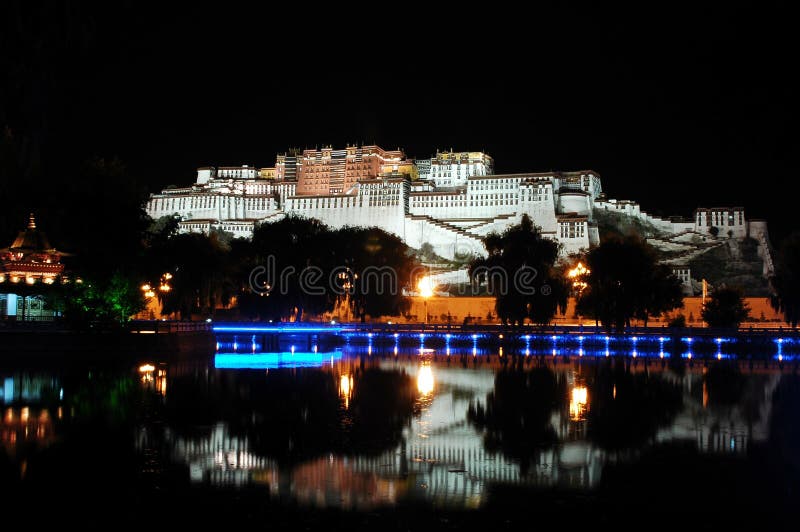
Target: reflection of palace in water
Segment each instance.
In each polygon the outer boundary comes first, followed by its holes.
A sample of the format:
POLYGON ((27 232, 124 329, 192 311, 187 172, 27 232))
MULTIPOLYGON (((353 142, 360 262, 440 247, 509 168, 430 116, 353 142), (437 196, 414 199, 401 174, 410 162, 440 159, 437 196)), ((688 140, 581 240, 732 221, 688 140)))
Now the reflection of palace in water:
POLYGON ((780 373, 751 375, 751 380, 756 380, 758 385, 751 388, 752 396, 748 398, 753 410, 749 412, 745 404, 738 404, 725 407, 709 407, 709 395, 700 373, 694 373, 679 377, 668 372, 664 378, 671 378, 682 386, 684 393, 684 407, 669 426, 659 430, 655 437, 657 443, 676 441, 694 441, 699 452, 745 454, 750 444, 764 442, 768 438, 772 401, 772 395, 780 380, 780 373))
MULTIPOLYGON (((592 408, 592 388, 586 385, 584 372, 588 366, 575 363, 550 365, 568 389, 562 407, 553 410, 549 421, 558 440, 552 445, 533 453, 524 470, 518 462, 498 452, 486 451, 482 434, 467 420, 470 403, 481 403, 495 387, 495 369, 488 365, 465 367, 402 357, 372 360, 368 363, 387 371, 403 371, 417 380, 419 412, 404 429, 400 444, 376 456, 330 454, 292 466, 281 467, 273 458, 252 454, 247 438, 232 435, 224 423, 215 424, 202 437, 187 437, 165 430, 165 441, 175 462, 188 464, 191 481, 221 485, 240 485, 258 484, 266 486, 272 496, 312 505, 362 509, 409 499, 426 499, 438 504, 473 507, 480 504, 492 484, 506 484, 586 490, 597 485, 607 462, 635 459, 638 452, 605 451, 588 438, 588 414, 592 408)), ((660 376, 682 389, 684 406, 668 427, 657 430, 649 445, 693 441, 701 453, 744 453, 750 444, 766 440, 768 433, 772 393, 780 378, 779 374, 747 375, 757 392, 753 409, 736 405, 724 408, 709 406, 701 368, 678 375, 654 366, 647 371, 664 373, 660 376)), ((348 409, 359 382, 346 360, 320 369, 333 373, 342 407, 348 409)), ((138 444, 140 449, 151 445, 149 432, 143 429, 138 444)))
POLYGON ((3 406, 0 421, 0 445, 12 456, 21 445, 33 443, 42 447, 50 445, 55 439, 54 417, 61 420, 63 416, 63 409, 60 405, 53 411, 42 405, 43 400, 49 397, 61 398, 63 394, 57 379, 52 376, 18 372, 13 374, 0 376, 0 402, 3 406))

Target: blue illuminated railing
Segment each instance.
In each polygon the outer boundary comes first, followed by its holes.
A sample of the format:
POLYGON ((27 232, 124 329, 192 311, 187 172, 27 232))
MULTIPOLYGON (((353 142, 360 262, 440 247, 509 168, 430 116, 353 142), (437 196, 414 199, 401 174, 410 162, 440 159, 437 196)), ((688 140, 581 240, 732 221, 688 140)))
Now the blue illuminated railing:
POLYGON ((212 332, 233 333, 295 333, 299 334, 312 333, 324 333, 337 334, 341 332, 342 328, 334 326, 292 326, 288 325, 284 326, 266 325, 213 325, 212 332))
POLYGON ((215 355, 214 364, 216 369, 272 369, 288 367, 317 367, 341 359, 343 354, 339 351, 333 352, 296 352, 258 353, 247 354, 229 353, 219 353, 215 355))
POLYGON ((328 351, 337 346, 366 346, 370 348, 413 348, 462 350, 468 348, 474 353, 496 351, 501 345, 508 355, 544 352, 582 356, 601 356, 660 357, 680 356, 684 358, 723 359, 729 356, 746 356, 750 358, 774 358, 783 361, 800 354, 800 338, 787 331, 760 332, 756 334, 706 329, 665 329, 639 330, 632 334, 610 334, 580 330, 545 332, 540 329, 518 330, 488 329, 480 330, 416 328, 374 329, 367 325, 361 327, 353 325, 233 324, 214 324, 213 330, 217 335, 217 351, 240 353, 245 352, 286 351, 290 344, 311 351, 313 345, 328 351), (292 335, 308 335, 305 340, 295 340, 292 335))

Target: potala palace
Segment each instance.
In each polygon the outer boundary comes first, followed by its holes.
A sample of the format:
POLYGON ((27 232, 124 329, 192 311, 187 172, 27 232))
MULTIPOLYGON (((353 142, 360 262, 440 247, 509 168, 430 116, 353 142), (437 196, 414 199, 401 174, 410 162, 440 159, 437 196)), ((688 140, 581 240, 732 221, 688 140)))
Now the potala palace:
POLYGON ((349 146, 344 149, 312 149, 277 155, 275 167, 199 167, 196 182, 188 187, 166 189, 150 197, 146 210, 152 218, 178 214, 182 232, 205 232, 218 228, 240 237, 250 237, 256 224, 273 222, 288 214, 316 218, 332 227, 352 226, 376 226, 400 236, 410 247, 419 248, 428 242, 439 256, 449 259, 466 254, 486 255, 481 239, 491 232, 499 232, 520 221, 521 216, 528 213, 546 236, 560 242, 565 256, 599 243, 598 218, 605 213, 618 213, 652 227, 659 237, 650 239, 650 243, 670 254, 676 273, 687 278, 689 274, 680 267, 692 256, 723 240, 755 238, 766 270, 771 269, 765 221, 747 221, 743 207, 698 208, 691 219, 663 219, 646 214, 634 201, 610 199, 603 193, 600 175, 592 170, 494 174, 494 160, 483 152, 438 152, 430 159, 408 159, 401 150, 385 150, 377 146, 349 146))

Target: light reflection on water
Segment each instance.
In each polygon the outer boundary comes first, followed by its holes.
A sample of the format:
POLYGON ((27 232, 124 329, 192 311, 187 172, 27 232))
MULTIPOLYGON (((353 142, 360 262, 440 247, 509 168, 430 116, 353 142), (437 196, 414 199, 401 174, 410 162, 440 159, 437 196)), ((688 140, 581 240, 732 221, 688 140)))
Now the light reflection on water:
MULTIPOLYGON (((319 368, 281 366, 267 369, 266 376, 286 375, 295 394, 314 396, 327 380, 315 381, 317 388, 306 388, 309 374, 329 375, 333 394, 320 396, 319 401, 336 401, 341 409, 337 422, 345 429, 321 434, 294 426, 257 425, 235 429, 222 418, 201 436, 181 435, 168 429, 162 434, 147 427, 140 433, 139 448, 166 445, 172 461, 188 465, 191 482, 214 485, 264 485, 275 498, 320 507, 366 509, 415 499, 453 507, 479 507, 494 485, 558 487, 589 491, 597 487, 607 463, 634 462, 644 449, 672 443, 692 443, 699 453, 731 453, 743 455, 751 445, 763 442, 768 436, 772 393, 781 377, 779 371, 745 375, 737 400, 710 401, 703 365, 672 368, 666 364, 631 361, 616 367, 613 359, 520 357, 516 367, 501 356, 475 356, 474 349, 398 349, 396 345, 383 350, 347 348, 333 357, 321 352, 319 368), (386 411, 380 419, 363 415, 375 401, 384 401, 398 390, 376 390, 376 384, 363 380, 369 371, 402 376, 415 399, 412 411, 386 411), (402 417, 396 438, 363 449, 347 439, 360 431, 381 431, 380 423, 402 417), (294 449, 310 445, 315 451, 298 455, 294 449)), ((240 382, 238 394, 273 385, 258 381, 255 370, 216 369, 214 381, 240 382)), ((313 425, 320 414, 311 400, 269 407, 290 410, 297 407, 300 422, 313 425)), ((239 418, 272 416, 256 405, 243 403, 239 418)), ((185 368, 171 373, 177 379, 186 381, 185 368)))
POLYGON ((0 448, 10 455, 15 455, 18 449, 32 445, 38 448, 48 447, 55 440, 55 423, 63 418, 63 407, 57 402, 62 392, 59 380, 53 376, 42 372, 32 373, 28 372, 0 373, 0 403, 3 407, 0 422, 0 448), (48 397, 54 400, 45 402, 52 404, 43 404, 48 397), (53 406, 52 412, 49 406, 53 406))
POLYGON ((564 488, 585 493, 597 489, 607 468, 619 464, 636 464, 649 449, 676 444, 690 447, 702 455, 748 456, 748 450, 769 438, 774 389, 792 368, 741 365, 734 371, 730 362, 661 358, 642 349, 640 357, 622 360, 562 349, 558 355, 491 353, 475 347, 390 346, 349 346, 338 352, 299 351, 274 354, 234 354, 225 369, 218 360, 208 363, 143 360, 130 368, 99 373, 78 371, 65 380, 56 372, 0 371, 2 448, 9 457, 19 457, 17 477, 25 477, 26 459, 65 436, 64 425, 73 424, 73 436, 86 419, 132 423, 133 447, 148 460, 145 472, 154 483, 170 466, 194 485, 266 489, 271 499, 311 506, 363 510, 415 500, 459 509, 483 506, 497 486, 564 488))

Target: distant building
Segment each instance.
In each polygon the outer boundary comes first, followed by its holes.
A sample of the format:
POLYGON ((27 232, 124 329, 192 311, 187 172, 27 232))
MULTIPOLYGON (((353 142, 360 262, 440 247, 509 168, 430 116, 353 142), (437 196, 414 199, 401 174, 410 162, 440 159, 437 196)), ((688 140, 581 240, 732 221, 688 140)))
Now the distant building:
POLYGON ((430 178, 431 168, 431 159, 414 159, 414 165, 416 166, 419 179, 422 180, 427 180, 430 178))
POLYGON ((55 312, 45 309, 40 290, 37 286, 54 284, 65 270, 60 258, 65 254, 52 247, 44 234, 37 228, 33 214, 31 213, 27 228, 19 233, 17 237, 8 248, 0 249, 0 316, 4 319, 16 319, 25 320, 29 319, 52 318, 55 312))
POLYGON ((381 175, 390 174, 410 174, 414 166, 401 150, 388 151, 378 146, 348 146, 343 149, 328 148, 304 150, 297 164, 297 195, 328 194, 350 194, 357 181, 362 180, 374 179, 381 175))
POLYGON ((677 264, 672 266, 672 272, 681 282, 681 287, 683 295, 688 296, 693 296, 694 292, 691 274, 691 269, 688 265, 682 264, 677 264))
POLYGON ((204 184, 214 179, 253 179, 260 176, 260 172, 257 168, 247 165, 243 165, 239 167, 204 167, 198 168, 197 184, 204 184))
MULTIPOLYGON (((387 151, 377 146, 348 146, 343 149, 324 148, 278 154, 275 167, 257 171, 248 166, 224 169, 199 168, 197 182, 191 187, 166 189, 150 197, 146 212, 155 218, 167 215, 181 216, 180 230, 206 233, 212 229, 220 229, 248 238, 258 223, 275 221, 288 214, 316 218, 334 228, 346 226, 375 226, 397 235, 414 249, 430 243, 435 253, 447 259, 467 255, 485 255, 484 237, 518 223, 527 213, 545 236, 560 243, 562 255, 577 253, 599 243, 598 217, 621 214, 659 235, 649 241, 672 257, 664 261, 673 265, 682 264, 728 238, 754 238, 758 243, 758 255, 764 259, 764 276, 773 270, 765 221, 747 221, 741 208, 698 208, 693 219, 663 218, 647 214, 636 201, 609 199, 603 194, 600 175, 592 170, 494 174, 494 160, 483 152, 439 152, 431 159, 408 160, 402 150, 387 151)), ((692 285, 689 270, 678 272, 687 289, 692 285)))
POLYGON ((240 167, 217 167, 217 179, 253 179, 260 176, 257 168, 247 165, 243 165, 240 167))
POLYGON ((289 152, 282 154, 278 154, 276 158, 275 173, 275 180, 296 182, 298 174, 299 154, 299 150, 290 150, 289 152))
POLYGON ((716 234, 713 236, 743 238, 747 235, 747 225, 745 219, 743 207, 700 208, 695 211, 695 230, 701 233, 716 234))
POLYGON ((493 175, 494 171, 494 162, 490 156, 482 152, 438 152, 430 161, 428 178, 432 180, 437 186, 442 187, 460 186, 465 184, 468 177, 493 175))

